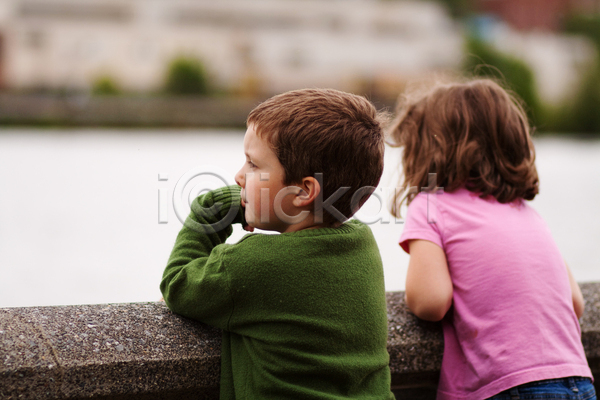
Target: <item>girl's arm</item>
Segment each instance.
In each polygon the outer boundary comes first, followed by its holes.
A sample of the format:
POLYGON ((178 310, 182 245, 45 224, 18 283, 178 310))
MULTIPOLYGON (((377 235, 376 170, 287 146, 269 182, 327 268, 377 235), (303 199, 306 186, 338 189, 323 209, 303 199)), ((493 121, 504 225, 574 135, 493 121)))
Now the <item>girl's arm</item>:
POLYGON ((430 321, 440 321, 451 307, 453 294, 453 288, 444 251, 437 245, 432 242, 418 239, 409 241, 410 258, 406 282, 406 302, 411 311, 419 318, 430 321))
POLYGON ((584 310, 584 300, 579 286, 573 276, 568 265, 565 260, 565 265, 567 269, 572 296, 573 305, 575 313, 578 319, 582 317, 584 310))

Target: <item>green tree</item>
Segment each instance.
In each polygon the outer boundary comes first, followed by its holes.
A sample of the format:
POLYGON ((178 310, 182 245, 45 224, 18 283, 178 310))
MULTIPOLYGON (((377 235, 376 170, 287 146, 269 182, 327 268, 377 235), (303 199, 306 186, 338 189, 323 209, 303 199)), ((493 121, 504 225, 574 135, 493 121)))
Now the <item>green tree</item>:
POLYGON ((472 0, 436 0, 440 3, 444 4, 449 10, 451 15, 455 18, 464 18, 471 14, 473 9, 472 0))
POLYGON ((466 51, 467 55, 463 64, 463 68, 467 74, 484 77, 489 77, 503 82, 505 86, 515 92, 525 103, 526 109, 532 122, 538 122, 542 116, 543 112, 540 100, 535 87, 535 79, 532 69, 521 60, 501 52, 495 49, 490 45, 479 39, 473 37, 469 37, 466 42, 466 51))
POLYGON ((576 14, 568 17, 564 23, 564 31, 568 33, 579 34, 588 37, 594 43, 598 50, 600 50, 600 15, 584 15, 576 14))
POLYGON ((571 132, 596 133, 600 132, 600 114, 598 111, 600 108, 600 68, 597 63, 586 73, 582 79, 577 93, 572 101, 566 108, 567 114, 560 123, 559 127, 571 132))
POLYGON ((165 88, 167 93, 182 95, 204 95, 209 93, 208 79, 206 71, 202 63, 197 59, 185 57, 179 57, 171 62, 168 69, 165 88))
POLYGON ((597 53, 596 58, 588 70, 583 76, 579 86, 575 95, 564 108, 563 114, 563 119, 559 122, 558 127, 568 131, 576 132, 595 133, 600 132, 600 99, 600 60, 597 58, 600 53, 600 15, 572 15, 564 22, 564 30, 569 33, 583 35, 590 39, 595 45, 597 53))
POLYGON ((108 76, 102 76, 95 81, 92 86, 92 94, 97 95, 116 95, 121 93, 119 86, 112 77, 108 76))

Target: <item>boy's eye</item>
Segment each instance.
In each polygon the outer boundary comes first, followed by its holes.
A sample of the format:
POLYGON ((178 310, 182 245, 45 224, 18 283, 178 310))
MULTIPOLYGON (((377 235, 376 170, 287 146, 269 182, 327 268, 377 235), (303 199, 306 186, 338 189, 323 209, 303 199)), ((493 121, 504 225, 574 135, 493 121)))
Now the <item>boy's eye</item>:
POLYGON ((247 162, 251 168, 255 168, 256 166, 252 161, 248 160, 247 162))

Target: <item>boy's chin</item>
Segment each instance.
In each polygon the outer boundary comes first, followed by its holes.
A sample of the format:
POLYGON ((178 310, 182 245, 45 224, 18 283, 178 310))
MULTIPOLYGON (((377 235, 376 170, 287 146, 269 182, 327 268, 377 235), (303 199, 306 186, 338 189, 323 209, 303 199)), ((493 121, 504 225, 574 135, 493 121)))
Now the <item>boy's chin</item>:
POLYGON ((249 232, 253 232, 256 230, 258 230, 266 232, 281 232, 278 228, 277 226, 273 226, 272 224, 256 223, 255 221, 251 223, 249 223, 243 227, 243 229, 249 232))
POLYGON ((244 217, 246 223, 243 227, 244 231, 252 232, 256 229, 260 229, 261 228, 257 228, 255 223, 254 222, 254 215, 251 215, 251 212, 247 209, 249 208, 245 208, 244 217))

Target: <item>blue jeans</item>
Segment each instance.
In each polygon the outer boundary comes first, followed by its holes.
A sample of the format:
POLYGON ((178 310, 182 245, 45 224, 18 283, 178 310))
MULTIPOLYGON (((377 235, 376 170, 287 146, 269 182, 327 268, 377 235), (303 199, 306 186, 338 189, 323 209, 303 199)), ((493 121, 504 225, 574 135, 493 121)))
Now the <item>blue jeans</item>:
POLYGON ((580 400, 596 400, 596 395, 594 387, 589 378, 575 377, 539 381, 527 383, 502 392, 488 399, 489 400, 521 400, 525 399, 529 400, 536 399, 557 399, 580 400))

